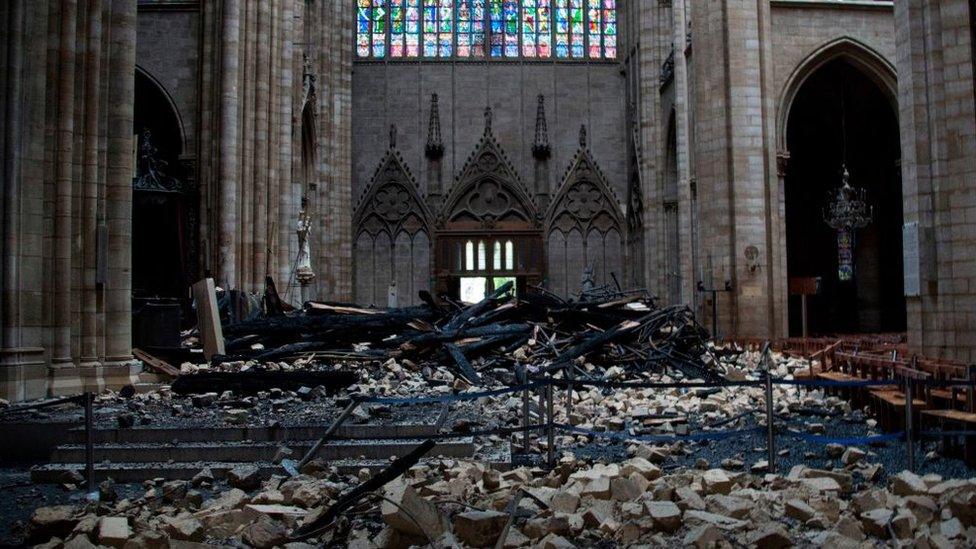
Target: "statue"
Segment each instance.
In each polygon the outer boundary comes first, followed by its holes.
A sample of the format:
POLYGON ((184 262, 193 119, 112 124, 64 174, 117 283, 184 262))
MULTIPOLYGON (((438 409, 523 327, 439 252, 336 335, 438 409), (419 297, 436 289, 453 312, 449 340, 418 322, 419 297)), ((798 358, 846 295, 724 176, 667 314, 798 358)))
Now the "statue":
POLYGON ((581 284, 581 297, 585 296, 590 293, 595 289, 594 275, 592 267, 586 266, 583 271, 580 284, 581 284))
POLYGON ((398 307, 398 291, 395 279, 390 284, 388 288, 388 301, 387 306, 392 309, 398 307))
POLYGON ((144 128, 142 133, 138 140, 139 144, 139 159, 137 169, 137 175, 133 183, 133 189, 143 191, 170 192, 180 192, 182 189, 180 181, 166 173, 168 163, 160 157, 159 151, 152 142, 152 134, 150 128, 144 128))
POLYGON ((312 268, 309 240, 309 236, 311 227, 310 216, 308 212, 308 201, 307 196, 303 197, 296 231, 298 238, 299 250, 296 262, 296 273, 295 275, 301 286, 301 298, 303 303, 308 300, 308 286, 315 278, 315 274, 312 268))

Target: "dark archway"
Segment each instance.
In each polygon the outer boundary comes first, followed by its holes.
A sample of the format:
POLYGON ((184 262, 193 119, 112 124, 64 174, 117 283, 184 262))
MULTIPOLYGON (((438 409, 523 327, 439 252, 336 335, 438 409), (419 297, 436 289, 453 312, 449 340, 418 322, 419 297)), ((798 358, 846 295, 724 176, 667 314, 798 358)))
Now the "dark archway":
MULTIPOLYGON (((785 186, 786 198, 787 268, 790 281, 811 277, 821 277, 821 294, 809 298, 808 313, 810 334, 904 331, 906 323, 901 235, 903 221, 898 118, 886 91, 842 55, 824 63, 805 79, 794 97, 788 114, 786 136, 790 157, 785 186), (854 254, 854 275, 852 281, 842 281, 838 275, 837 233, 822 220, 828 192, 840 186, 845 145, 851 185, 866 189, 869 202, 874 208, 874 220, 869 226, 856 232, 854 254)), ((800 335, 802 328, 800 297, 790 295, 789 326, 791 335, 800 335)))
POLYGON ((133 133, 138 137, 138 166, 133 185, 132 266, 133 295, 137 301, 164 298, 178 299, 185 298, 187 286, 192 282, 195 259, 192 252, 195 235, 196 202, 195 191, 188 182, 192 174, 186 172, 180 161, 184 146, 184 136, 180 117, 170 97, 158 82, 142 70, 137 68, 135 76, 133 133))

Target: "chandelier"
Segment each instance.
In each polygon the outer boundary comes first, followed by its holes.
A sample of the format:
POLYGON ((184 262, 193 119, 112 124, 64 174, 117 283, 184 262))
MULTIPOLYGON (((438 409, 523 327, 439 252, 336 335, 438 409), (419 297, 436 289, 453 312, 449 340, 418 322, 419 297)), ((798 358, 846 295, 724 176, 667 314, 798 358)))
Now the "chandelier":
POLYGON ((848 231, 864 228, 872 222, 873 216, 873 206, 868 204, 866 190, 862 188, 855 188, 850 185, 849 180, 850 175, 845 164, 842 168, 842 185, 834 191, 828 192, 827 204, 823 209, 823 217, 826 224, 832 228, 839 231, 843 230, 848 231))
POLYGON ((842 185, 833 191, 828 191, 826 205, 823 209, 823 218, 826 224, 837 232, 837 276, 841 282, 851 282, 854 278, 854 261, 855 231, 864 228, 873 221, 873 206, 868 204, 866 189, 852 187, 849 182, 850 176, 847 165, 846 100, 845 102, 846 87, 842 81, 840 100, 841 104, 842 172, 842 185))

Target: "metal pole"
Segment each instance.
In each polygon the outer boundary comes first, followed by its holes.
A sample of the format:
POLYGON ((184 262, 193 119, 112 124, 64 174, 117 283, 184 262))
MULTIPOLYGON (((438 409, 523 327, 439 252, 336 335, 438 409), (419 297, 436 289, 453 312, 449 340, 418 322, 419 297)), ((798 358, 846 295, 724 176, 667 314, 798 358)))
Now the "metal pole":
POLYGON ((807 307, 807 294, 801 294, 801 305, 802 327, 802 335, 804 338, 808 337, 808 330, 807 307))
POLYGON ((914 384, 912 379, 905 377, 906 388, 905 392, 906 400, 906 417, 905 432, 907 449, 908 465, 909 470, 915 472, 915 454, 913 430, 913 426, 914 408, 913 404, 914 398, 914 384))
POLYGON ((718 340, 717 327, 717 295, 718 291, 715 289, 711 290, 712 296, 712 337, 714 340, 718 340))
POLYGON ((554 465, 554 397, 554 388, 552 384, 550 384, 546 387, 547 401, 547 463, 551 469, 554 465))
POLYGON ((772 376, 767 364, 765 382, 765 398, 766 410, 767 432, 768 464, 768 471, 775 474, 776 468, 776 456, 774 430, 773 403, 772 376))
POLYGON ((573 396, 574 386, 573 382, 574 378, 574 367, 571 361, 567 366, 566 373, 566 377, 568 382, 566 394, 566 413, 567 423, 572 424, 573 404, 573 396))
POLYGON ((94 445, 93 412, 93 402, 94 396, 92 392, 85 392, 84 397, 85 429, 86 440, 85 455, 85 472, 87 493, 92 495, 95 491, 94 474, 94 445))
POLYGON ((343 411, 339 417, 331 424, 325 433, 310 449, 297 465, 296 469, 299 469, 313 459, 323 444, 341 425, 353 412, 361 403, 357 400, 353 400, 343 411))
MULTIPOLYGON (((530 443, 528 426, 529 428, 529 406, 530 398, 528 389, 523 389, 522 425, 525 430, 523 432, 523 442, 522 446, 524 454, 528 454, 530 443)), ((525 366, 521 364, 516 364, 516 374, 519 384, 526 384, 527 379, 526 377, 525 366)))
MULTIPOLYGON (((976 413, 976 365, 969 365, 967 374, 968 385, 966 389, 967 393, 966 402, 966 411, 969 413, 976 413)), ((953 408, 955 405, 953 401, 953 408)))

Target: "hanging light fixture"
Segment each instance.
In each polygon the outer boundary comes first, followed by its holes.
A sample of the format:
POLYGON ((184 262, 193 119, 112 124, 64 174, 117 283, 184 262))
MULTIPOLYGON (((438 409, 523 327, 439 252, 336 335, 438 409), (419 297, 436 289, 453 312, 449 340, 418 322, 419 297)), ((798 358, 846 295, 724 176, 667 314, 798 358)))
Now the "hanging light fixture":
POLYGON ((846 87, 842 84, 841 102, 842 142, 842 184, 836 189, 827 193, 827 204, 823 209, 823 218, 826 224, 837 231, 838 259, 838 278, 842 281, 849 281, 853 279, 853 265, 854 231, 865 227, 873 221, 873 207, 868 203, 866 190, 850 186, 850 175, 846 163, 847 144, 845 95, 846 87))
POLYGON ((836 230, 854 230, 864 228, 873 221, 873 206, 868 204, 866 190, 862 188, 854 188, 849 184, 850 175, 845 163, 842 167, 842 185, 835 190, 828 193, 828 202, 823 211, 824 220, 828 226, 836 230))

